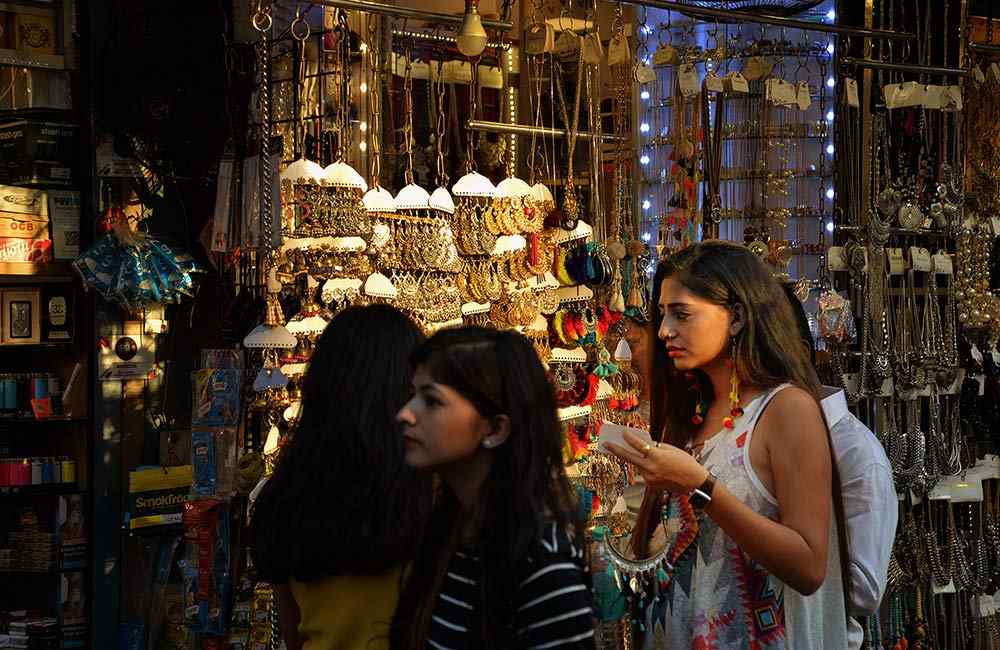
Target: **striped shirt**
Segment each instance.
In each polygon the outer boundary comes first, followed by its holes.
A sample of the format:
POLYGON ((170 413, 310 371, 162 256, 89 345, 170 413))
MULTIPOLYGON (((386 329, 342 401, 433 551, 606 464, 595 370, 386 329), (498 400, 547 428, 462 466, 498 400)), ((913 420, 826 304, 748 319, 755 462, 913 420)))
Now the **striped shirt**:
MULTIPOLYGON (((583 551, 554 522, 546 525, 536 557, 526 559, 518 570, 520 584, 514 620, 518 649, 571 649, 594 648, 593 613, 589 588, 585 572, 583 551)), ((480 561, 472 548, 456 551, 450 563, 433 613, 428 636, 428 647, 437 650, 455 650, 478 647, 477 611, 481 604, 479 581, 481 577, 480 561)))

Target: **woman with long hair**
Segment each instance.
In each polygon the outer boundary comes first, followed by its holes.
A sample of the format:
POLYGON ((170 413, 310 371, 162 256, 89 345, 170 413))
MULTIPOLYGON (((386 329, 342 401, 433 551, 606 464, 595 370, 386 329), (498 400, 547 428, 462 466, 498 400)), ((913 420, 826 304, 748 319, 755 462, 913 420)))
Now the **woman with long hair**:
POLYGON ((593 624, 580 523, 564 470, 554 391, 530 342, 517 332, 467 327, 439 331, 414 353, 413 397, 399 412, 408 465, 437 474, 441 487, 422 548, 401 596, 392 631, 393 648, 570 648, 593 647, 593 624))
POLYGON ((344 310, 333 318, 318 341, 303 381, 300 419, 290 442, 282 448, 275 470, 254 503, 251 519, 254 563, 260 577, 273 584, 282 634, 289 650, 364 650, 388 646, 389 627, 400 589, 404 566, 412 560, 431 509, 430 479, 406 466, 396 413, 408 399, 410 387, 410 355, 423 338, 417 326, 405 315, 390 306, 375 305, 344 310))
POLYGON ((634 464, 646 482, 645 495, 633 535, 632 552, 639 557, 647 557, 652 535, 667 533, 669 572, 659 578, 659 595, 634 614, 646 648, 846 648, 844 565, 847 555, 839 486, 828 431, 818 399, 819 384, 784 292, 761 261, 743 246, 709 240, 684 249, 661 262, 653 279, 653 323, 663 344, 656 346, 653 362, 651 425, 654 444, 626 434, 627 446, 609 445, 618 456, 634 464))

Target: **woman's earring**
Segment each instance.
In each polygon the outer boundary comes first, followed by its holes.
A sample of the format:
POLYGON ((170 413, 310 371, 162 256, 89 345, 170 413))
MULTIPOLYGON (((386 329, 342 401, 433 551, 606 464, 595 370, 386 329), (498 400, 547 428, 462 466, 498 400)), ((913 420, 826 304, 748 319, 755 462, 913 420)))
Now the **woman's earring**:
POLYGON ((695 412, 691 419, 692 424, 695 426, 699 426, 704 422, 703 414, 704 410, 703 401, 700 384, 693 372, 686 373, 686 378, 691 382, 690 389, 692 392, 697 393, 695 397, 695 412))
POLYGON ((744 413, 743 409, 740 407, 739 384, 739 379, 736 361, 736 339, 734 335, 732 339, 730 366, 731 366, 731 390, 729 394, 729 399, 731 408, 730 415, 724 418, 723 424, 726 429, 733 429, 735 425, 734 422, 735 418, 741 417, 744 413))

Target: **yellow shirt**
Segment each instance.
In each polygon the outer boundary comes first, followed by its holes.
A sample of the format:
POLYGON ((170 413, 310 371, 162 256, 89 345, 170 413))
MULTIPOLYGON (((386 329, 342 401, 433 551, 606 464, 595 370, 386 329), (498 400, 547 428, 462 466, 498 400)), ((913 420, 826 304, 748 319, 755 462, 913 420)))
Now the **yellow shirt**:
POLYGON ((289 585, 300 612, 299 632, 303 642, 303 650, 387 650, 389 646, 389 628, 399 596, 401 568, 396 568, 382 575, 366 576, 349 575, 332 577, 306 583, 290 580, 289 585))

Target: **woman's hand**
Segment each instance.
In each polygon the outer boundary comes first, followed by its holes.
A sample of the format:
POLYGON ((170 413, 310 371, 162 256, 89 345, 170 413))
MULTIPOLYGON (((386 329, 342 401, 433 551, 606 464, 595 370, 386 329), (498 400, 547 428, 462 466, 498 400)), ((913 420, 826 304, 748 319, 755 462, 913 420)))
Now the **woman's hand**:
POLYGON ((708 471, 690 455, 679 448, 663 443, 650 443, 625 430, 624 438, 628 446, 624 447, 611 442, 606 443, 607 448, 620 458, 634 465, 650 488, 682 494, 686 494, 701 486, 708 477, 708 471))

